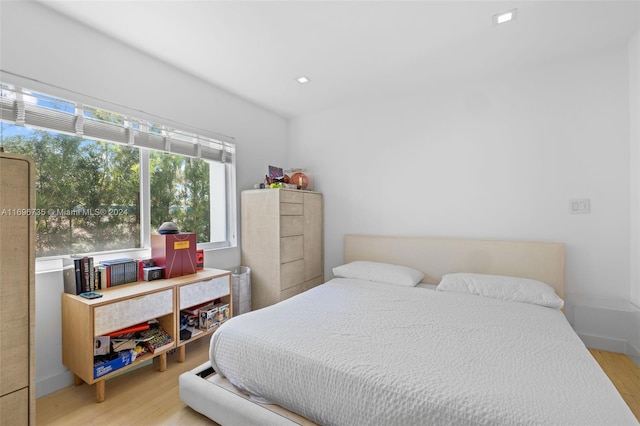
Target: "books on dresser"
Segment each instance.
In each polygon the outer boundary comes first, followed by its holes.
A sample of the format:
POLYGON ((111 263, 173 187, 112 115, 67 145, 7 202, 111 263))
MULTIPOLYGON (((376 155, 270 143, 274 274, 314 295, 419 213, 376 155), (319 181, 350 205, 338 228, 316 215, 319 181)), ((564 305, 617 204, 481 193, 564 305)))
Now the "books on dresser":
POLYGON ((67 259, 63 259, 63 267, 64 289, 65 293, 78 294, 85 292, 99 290, 119 285, 138 281, 139 277, 139 261, 129 258, 122 258, 106 260, 99 263, 95 262, 93 257, 89 256, 72 256, 67 259))

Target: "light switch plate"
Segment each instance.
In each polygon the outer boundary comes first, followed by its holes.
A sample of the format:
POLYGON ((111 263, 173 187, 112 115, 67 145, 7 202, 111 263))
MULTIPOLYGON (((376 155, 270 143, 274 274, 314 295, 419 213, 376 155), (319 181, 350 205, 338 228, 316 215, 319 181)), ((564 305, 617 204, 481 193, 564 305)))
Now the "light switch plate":
POLYGON ((571 199, 569 205, 569 210, 571 214, 590 214, 590 199, 571 199))

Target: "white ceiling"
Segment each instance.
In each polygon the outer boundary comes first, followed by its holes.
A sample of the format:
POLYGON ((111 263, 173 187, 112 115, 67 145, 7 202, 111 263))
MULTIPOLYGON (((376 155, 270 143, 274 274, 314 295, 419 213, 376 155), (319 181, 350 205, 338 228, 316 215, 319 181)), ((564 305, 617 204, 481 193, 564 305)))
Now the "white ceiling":
POLYGON ((627 40, 640 28, 640 1, 536 1, 522 2, 500 1, 223 1, 68 1, 40 0, 50 7, 112 37, 171 64, 217 86, 287 117, 295 117, 350 102, 365 102, 377 97, 416 91, 456 79, 473 78, 484 74, 556 59, 571 53, 604 47, 627 40), (518 8, 518 20, 499 26, 492 25, 492 15, 513 8, 518 8), (295 79, 303 74, 313 81, 302 86, 295 79))

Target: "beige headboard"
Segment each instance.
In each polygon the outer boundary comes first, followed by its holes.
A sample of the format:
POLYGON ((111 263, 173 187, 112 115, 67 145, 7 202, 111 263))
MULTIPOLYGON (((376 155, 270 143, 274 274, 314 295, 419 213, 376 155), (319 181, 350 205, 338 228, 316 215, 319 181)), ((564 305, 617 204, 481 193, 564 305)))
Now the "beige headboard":
POLYGON ((408 266, 422 271, 425 275, 423 282, 437 284, 445 273, 464 272, 514 276, 539 280, 552 286, 560 297, 564 297, 564 243, 515 241, 480 240, 445 238, 345 235, 344 248, 344 259, 345 263, 357 260, 367 260, 408 266))

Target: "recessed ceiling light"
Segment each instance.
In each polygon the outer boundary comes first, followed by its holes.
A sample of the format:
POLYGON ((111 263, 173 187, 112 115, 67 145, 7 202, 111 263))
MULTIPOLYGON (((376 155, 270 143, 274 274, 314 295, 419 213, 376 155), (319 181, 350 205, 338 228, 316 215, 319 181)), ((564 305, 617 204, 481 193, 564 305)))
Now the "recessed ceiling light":
POLYGON ((307 83, 311 81, 308 77, 304 76, 302 76, 296 79, 299 83, 303 84, 307 83))
POLYGON ((493 21, 494 25, 497 25, 505 23, 516 19, 517 15, 517 9, 514 9, 507 11, 493 16, 493 21))

